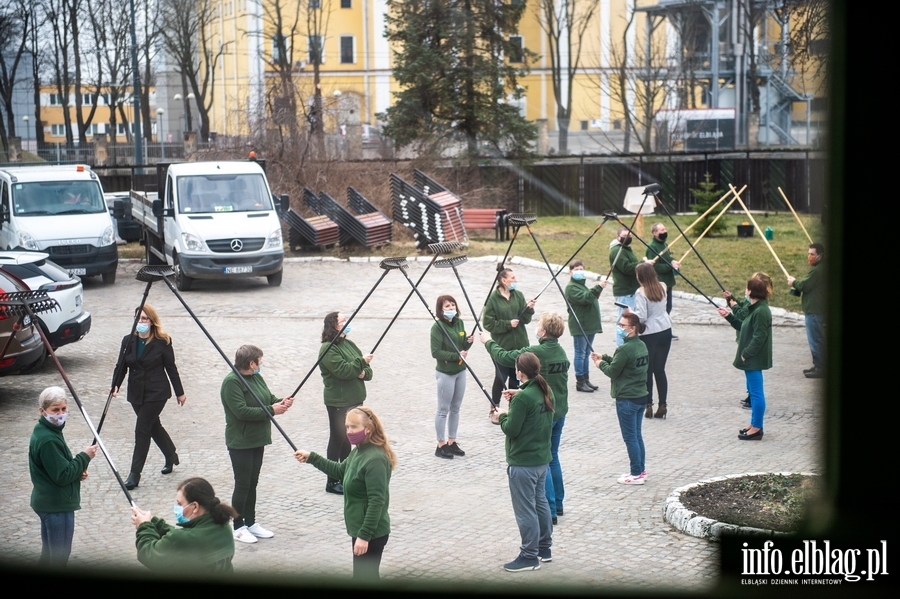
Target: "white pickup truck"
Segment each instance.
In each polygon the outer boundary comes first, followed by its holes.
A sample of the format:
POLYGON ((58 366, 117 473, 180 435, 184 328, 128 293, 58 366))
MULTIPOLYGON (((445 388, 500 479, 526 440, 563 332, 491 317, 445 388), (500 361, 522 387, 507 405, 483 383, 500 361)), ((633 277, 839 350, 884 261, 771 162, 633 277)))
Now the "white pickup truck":
POLYGON ((281 285, 284 254, 281 223, 277 214, 287 202, 287 195, 275 202, 260 162, 249 160, 161 164, 157 166, 158 193, 131 190, 132 218, 142 226, 148 264, 168 264, 174 268, 177 288, 182 291, 189 290, 194 279, 219 279, 236 277, 265 276, 271 286, 281 285))

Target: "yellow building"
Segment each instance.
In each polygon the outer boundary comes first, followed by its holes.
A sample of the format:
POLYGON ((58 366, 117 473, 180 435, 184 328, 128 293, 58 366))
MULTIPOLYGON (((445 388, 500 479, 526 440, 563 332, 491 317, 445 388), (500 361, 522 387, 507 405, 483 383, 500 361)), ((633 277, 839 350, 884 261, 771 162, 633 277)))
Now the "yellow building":
MULTIPOLYGON (((63 107, 63 98, 55 84, 42 85, 40 94, 41 116, 41 124, 44 130, 44 139, 46 143, 65 143, 67 139, 64 111, 68 111, 73 140, 78 141, 78 123, 76 113, 76 100, 73 88, 68 94, 68 105, 63 107)), ((109 140, 124 143, 130 139, 125 126, 131 127, 131 133, 135 130, 134 107, 130 90, 120 94, 120 100, 116 109, 116 132, 110 130, 110 96, 107 88, 96 100, 97 105, 86 133, 88 143, 96 135, 106 134, 109 140), (122 121, 123 114, 126 122, 122 121)), ((87 119, 95 101, 94 95, 82 88, 82 115, 87 119)), ((156 91, 152 86, 149 91, 151 113, 153 117, 153 137, 157 138, 156 91)))

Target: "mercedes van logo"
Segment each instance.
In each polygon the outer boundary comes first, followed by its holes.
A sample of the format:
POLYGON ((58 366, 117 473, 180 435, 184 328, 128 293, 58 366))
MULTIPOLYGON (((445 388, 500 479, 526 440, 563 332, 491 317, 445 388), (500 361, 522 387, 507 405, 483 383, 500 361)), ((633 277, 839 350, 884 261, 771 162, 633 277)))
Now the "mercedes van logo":
POLYGON ((241 240, 239 239, 233 239, 230 244, 231 250, 235 252, 239 252, 243 249, 243 244, 241 240))

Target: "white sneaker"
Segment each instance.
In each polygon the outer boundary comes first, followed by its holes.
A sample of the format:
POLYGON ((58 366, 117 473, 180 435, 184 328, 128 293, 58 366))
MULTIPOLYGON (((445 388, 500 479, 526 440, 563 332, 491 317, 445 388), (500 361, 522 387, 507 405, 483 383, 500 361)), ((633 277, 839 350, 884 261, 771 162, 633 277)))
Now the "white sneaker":
POLYGON ((274 535, 274 533, 264 528, 257 523, 255 523, 248 528, 249 533, 258 538, 272 538, 274 535))
POLYGON ((644 478, 640 475, 634 476, 629 473, 628 474, 624 474, 617 479, 617 482, 621 484, 632 485, 642 485, 645 483, 644 478))
POLYGON ((234 539, 237 541, 245 543, 255 543, 258 541, 257 537, 252 534, 246 525, 240 528, 233 531, 234 539))

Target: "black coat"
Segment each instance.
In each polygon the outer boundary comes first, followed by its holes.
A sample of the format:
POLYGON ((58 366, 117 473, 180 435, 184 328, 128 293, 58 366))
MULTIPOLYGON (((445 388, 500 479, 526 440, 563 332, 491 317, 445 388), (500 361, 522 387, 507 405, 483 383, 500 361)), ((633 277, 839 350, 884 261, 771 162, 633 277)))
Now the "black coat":
POLYGON ((140 359, 137 358, 137 336, 132 337, 130 346, 122 364, 122 354, 131 334, 123 338, 119 354, 120 359, 116 366, 114 386, 120 388, 127 371, 130 371, 127 390, 127 401, 135 405, 140 405, 146 402, 165 401, 172 396, 172 386, 177 397, 185 394, 175 362, 173 346, 158 337, 146 344, 140 359))

